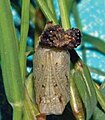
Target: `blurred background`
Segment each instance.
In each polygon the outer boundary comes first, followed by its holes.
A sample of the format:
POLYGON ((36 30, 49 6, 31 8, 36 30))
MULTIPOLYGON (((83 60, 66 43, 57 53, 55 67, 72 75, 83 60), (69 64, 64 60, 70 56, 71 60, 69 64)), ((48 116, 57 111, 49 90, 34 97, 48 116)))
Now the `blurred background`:
MULTIPOLYGON (((73 6, 75 10, 72 10, 72 14, 70 14, 70 19, 72 27, 80 27, 81 30, 83 34, 82 34, 85 39, 84 41, 83 39, 81 46, 75 50, 77 51, 77 52, 81 58, 89 67, 91 74, 92 78, 99 84, 101 84, 105 79, 105 21, 105 0, 76 0, 76 6, 73 6), (77 19, 76 17, 77 15, 77 19)), ((37 6, 36 2, 35 0, 31 0, 30 9, 30 23, 28 36, 27 41, 27 51, 32 51, 35 43, 34 39, 36 39, 41 33, 44 27, 45 23, 45 19, 43 15, 37 6), (37 17, 37 18, 35 17, 36 15, 37 17), (38 34, 37 32, 38 30, 38 34)), ((1 70, 0 71, 0 120, 12 120, 12 109, 8 103, 6 99, 6 98, 2 81, 1 70)), ((21 0, 11 0, 11 9, 17 33, 17 36, 20 37, 19 30, 20 32, 21 14, 21 0)), ((31 55, 29 55, 27 59, 27 73, 30 73, 32 69, 32 62, 33 56, 31 55)), ((60 20, 60 13, 58 4, 58 0, 53 0, 54 5, 56 13, 57 19, 60 20)))

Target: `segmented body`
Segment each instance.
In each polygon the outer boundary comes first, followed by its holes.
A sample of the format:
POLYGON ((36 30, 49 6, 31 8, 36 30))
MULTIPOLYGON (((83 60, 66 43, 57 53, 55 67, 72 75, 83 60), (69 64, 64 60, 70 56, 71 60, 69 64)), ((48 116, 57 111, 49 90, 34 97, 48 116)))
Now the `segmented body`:
POLYGON ((38 107, 41 113, 52 114, 61 114, 63 111, 66 105, 70 98, 69 89, 69 81, 70 63, 70 57, 68 52, 63 50, 57 50, 52 48, 52 49, 47 48, 43 48, 39 46, 36 50, 35 60, 34 63, 35 63, 34 66, 35 84, 36 100, 37 105, 38 103, 38 107))

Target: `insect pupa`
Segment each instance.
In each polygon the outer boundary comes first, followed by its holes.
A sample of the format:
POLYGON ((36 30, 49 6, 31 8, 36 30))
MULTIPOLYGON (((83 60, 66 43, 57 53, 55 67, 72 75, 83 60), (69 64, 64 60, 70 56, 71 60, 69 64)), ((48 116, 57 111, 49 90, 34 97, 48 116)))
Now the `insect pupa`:
POLYGON ((62 114, 66 104, 69 102, 70 98, 69 80, 70 66, 70 55, 68 51, 68 49, 71 49, 77 47, 80 43, 80 36, 81 38, 80 31, 77 29, 72 29, 65 31, 64 30, 61 26, 57 25, 53 25, 51 22, 47 24, 44 30, 39 39, 39 43, 36 48, 35 51, 35 53, 33 61, 33 75, 35 79, 34 80, 34 86, 36 98, 35 97, 36 101, 35 101, 38 106, 40 113, 44 113, 48 115, 51 114, 62 114))

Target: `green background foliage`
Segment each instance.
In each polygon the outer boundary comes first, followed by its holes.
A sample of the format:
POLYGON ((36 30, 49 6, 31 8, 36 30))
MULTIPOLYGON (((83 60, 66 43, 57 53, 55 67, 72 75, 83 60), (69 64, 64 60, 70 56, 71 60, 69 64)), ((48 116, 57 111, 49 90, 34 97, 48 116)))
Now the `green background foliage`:
MULTIPOLYGON (((38 41, 38 38, 42 31, 47 21, 53 21, 54 24, 60 24, 65 30, 71 28, 71 25, 69 17, 71 13, 73 13, 77 26, 82 32, 82 27, 78 12, 77 7, 76 8, 77 2, 74 0, 58 0, 60 12, 60 20, 57 20, 56 14, 54 8, 52 0, 36 0, 36 4, 35 8, 29 0, 20 0, 21 6, 21 10, 16 3, 15 5, 14 2, 10 2, 9 0, 0 0, 0 7, 1 5, 0 14, 0 63, 2 71, 3 80, 3 84, 5 89, 6 96, 9 103, 12 106, 13 110, 13 120, 31 120, 36 119, 36 116, 39 115, 39 111, 38 111, 33 99, 34 99, 33 91, 32 74, 32 72, 29 76, 26 70, 26 59, 28 55, 33 54, 33 52, 34 48, 29 49, 26 43, 26 41, 28 36, 29 24, 30 19, 34 22, 35 26, 35 45, 38 41), (14 23, 10 7, 11 7, 12 4, 21 15, 21 19, 20 38, 17 37, 14 23)), ((73 58, 71 61, 72 66, 70 76, 71 74, 70 85, 70 90, 75 91, 71 94, 71 98, 73 98, 74 97, 75 102, 71 99, 70 100, 70 104, 74 115, 77 120, 85 120, 83 119, 90 120, 88 119, 97 120, 104 120, 105 114, 104 115, 105 107, 105 83, 104 83, 100 86, 96 83, 92 81, 88 68, 82 61, 74 49, 71 53, 72 57, 74 55, 77 60, 74 62, 73 58), (77 106, 77 110, 81 105, 81 108, 79 114, 75 112, 76 110, 74 106, 77 106), (84 113, 86 113, 85 117, 84 113)), ((92 44, 96 49, 104 54, 105 52, 104 48, 105 44, 105 42, 102 41, 98 38, 83 33, 83 44, 84 42, 88 42, 92 44)), ((96 69, 90 68, 92 70, 100 74, 104 75, 104 73, 103 72, 96 69)), ((85 48, 83 51, 84 52, 85 48)), ((66 118, 69 119, 71 118, 66 118)))

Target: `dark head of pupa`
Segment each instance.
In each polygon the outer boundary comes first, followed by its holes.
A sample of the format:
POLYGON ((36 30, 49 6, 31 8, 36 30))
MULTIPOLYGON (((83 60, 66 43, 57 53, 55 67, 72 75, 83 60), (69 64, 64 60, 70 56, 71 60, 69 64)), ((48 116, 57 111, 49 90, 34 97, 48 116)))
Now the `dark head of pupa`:
POLYGON ((81 42, 81 33, 79 29, 77 28, 67 29, 69 30, 64 31, 64 30, 61 26, 57 25, 54 25, 50 23, 50 25, 47 25, 47 26, 41 35, 39 44, 45 46, 54 47, 58 48, 71 49, 75 48, 79 46, 81 42))

